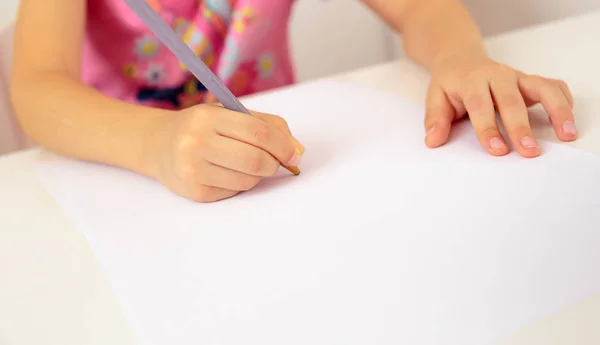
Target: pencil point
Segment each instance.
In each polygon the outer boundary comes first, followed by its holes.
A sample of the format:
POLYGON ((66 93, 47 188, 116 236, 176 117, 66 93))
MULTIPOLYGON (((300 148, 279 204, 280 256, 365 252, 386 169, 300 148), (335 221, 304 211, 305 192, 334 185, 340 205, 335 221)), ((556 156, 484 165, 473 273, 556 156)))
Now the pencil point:
POLYGON ((288 166, 284 166, 286 169, 295 175, 299 175, 300 173, 300 169, 297 167, 288 166))

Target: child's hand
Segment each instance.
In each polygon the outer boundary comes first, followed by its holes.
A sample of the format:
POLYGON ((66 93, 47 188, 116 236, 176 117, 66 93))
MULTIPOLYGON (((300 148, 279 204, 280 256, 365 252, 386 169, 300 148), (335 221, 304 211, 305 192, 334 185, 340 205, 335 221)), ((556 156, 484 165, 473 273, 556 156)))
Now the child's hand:
POLYGON ((427 97, 427 107, 425 123, 426 135, 425 143, 430 147, 438 147, 447 141, 452 122, 468 114, 481 145, 492 155, 506 155, 509 150, 506 142, 498 128, 495 111, 497 108, 509 139, 515 149, 524 157, 534 157, 540 155, 540 148, 532 133, 529 122, 527 107, 541 103, 550 116, 550 120, 559 139, 565 141, 576 140, 577 134, 572 113, 573 99, 568 87, 563 81, 524 74, 509 67, 496 62, 484 56, 464 54, 447 59, 432 69, 432 78, 427 97))
POLYGON ((272 115, 256 113, 252 116, 231 111, 216 105, 201 105, 180 111, 177 115, 167 120, 167 126, 158 133, 154 173, 161 182, 177 194, 199 202, 211 202, 231 197, 242 191, 246 191, 257 185, 261 178, 275 174, 281 163, 290 166, 297 166, 304 149, 292 136, 286 122, 282 118, 272 115))

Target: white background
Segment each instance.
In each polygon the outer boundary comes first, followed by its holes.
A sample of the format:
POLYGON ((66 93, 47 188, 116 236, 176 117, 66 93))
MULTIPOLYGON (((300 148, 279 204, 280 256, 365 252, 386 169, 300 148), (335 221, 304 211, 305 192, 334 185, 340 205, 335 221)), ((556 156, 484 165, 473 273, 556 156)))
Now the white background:
MULTIPOLYGON (((398 41, 392 33, 357 0, 298 0, 292 27, 292 35, 297 65, 301 79, 312 78, 353 69, 399 57, 402 53, 398 41), (351 24, 353 22, 361 25, 351 24)), ((600 0, 463 0, 464 4, 469 8, 486 36, 517 28, 581 13, 595 9, 600 9, 600 0)))
MULTIPOLYGON (((398 42, 384 24, 371 13, 357 0, 298 0, 291 26, 291 33, 293 41, 293 51, 297 65, 300 79, 304 80, 333 74, 389 60, 398 57, 401 53, 398 42)), ((499 32, 600 8, 600 0, 463 0, 470 9, 485 34, 494 34, 499 32)), ((4 27, 14 18, 19 0, 0 0, 0 27, 4 27)))

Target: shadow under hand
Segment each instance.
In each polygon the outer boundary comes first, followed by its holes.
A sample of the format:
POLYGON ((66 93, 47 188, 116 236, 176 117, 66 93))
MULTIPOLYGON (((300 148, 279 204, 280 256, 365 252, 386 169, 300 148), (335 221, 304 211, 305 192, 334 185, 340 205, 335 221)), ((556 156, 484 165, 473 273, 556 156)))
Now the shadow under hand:
POLYGON ((263 193, 280 189, 285 188, 310 178, 315 175, 322 173, 328 169, 334 162, 334 157, 342 153, 343 147, 336 147, 335 141, 322 141, 311 141, 305 142, 305 153, 299 166, 301 173, 296 176, 282 167, 278 171, 274 176, 263 178, 259 184, 244 194, 253 195, 259 193, 263 193))

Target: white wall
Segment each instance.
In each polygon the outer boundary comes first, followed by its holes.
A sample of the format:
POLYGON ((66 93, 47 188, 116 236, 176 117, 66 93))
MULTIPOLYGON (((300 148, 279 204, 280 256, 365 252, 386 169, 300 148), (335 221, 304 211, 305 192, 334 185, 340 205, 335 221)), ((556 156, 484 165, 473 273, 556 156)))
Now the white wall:
POLYGON ((15 18, 17 11, 18 4, 18 0, 0 0, 0 29, 4 28, 7 25, 15 18))
POLYGON ((290 32, 292 43, 292 51, 298 68, 299 78, 303 80, 350 70, 369 65, 376 64, 389 59, 394 55, 391 47, 389 31, 382 21, 364 6, 360 1, 352 0, 297 0, 290 26, 290 32))
MULTIPOLYGON (((400 40, 378 20, 357 0, 298 0, 292 24, 292 35, 295 45, 295 53, 301 78, 304 79, 341 72, 401 57, 400 40)), ((535 24, 600 9, 600 0, 462 0, 486 36, 535 24)))
POLYGON ((471 12, 486 35, 495 34, 505 31, 515 29, 524 26, 562 18, 591 11, 600 9, 600 0, 463 0, 464 4, 471 12))

